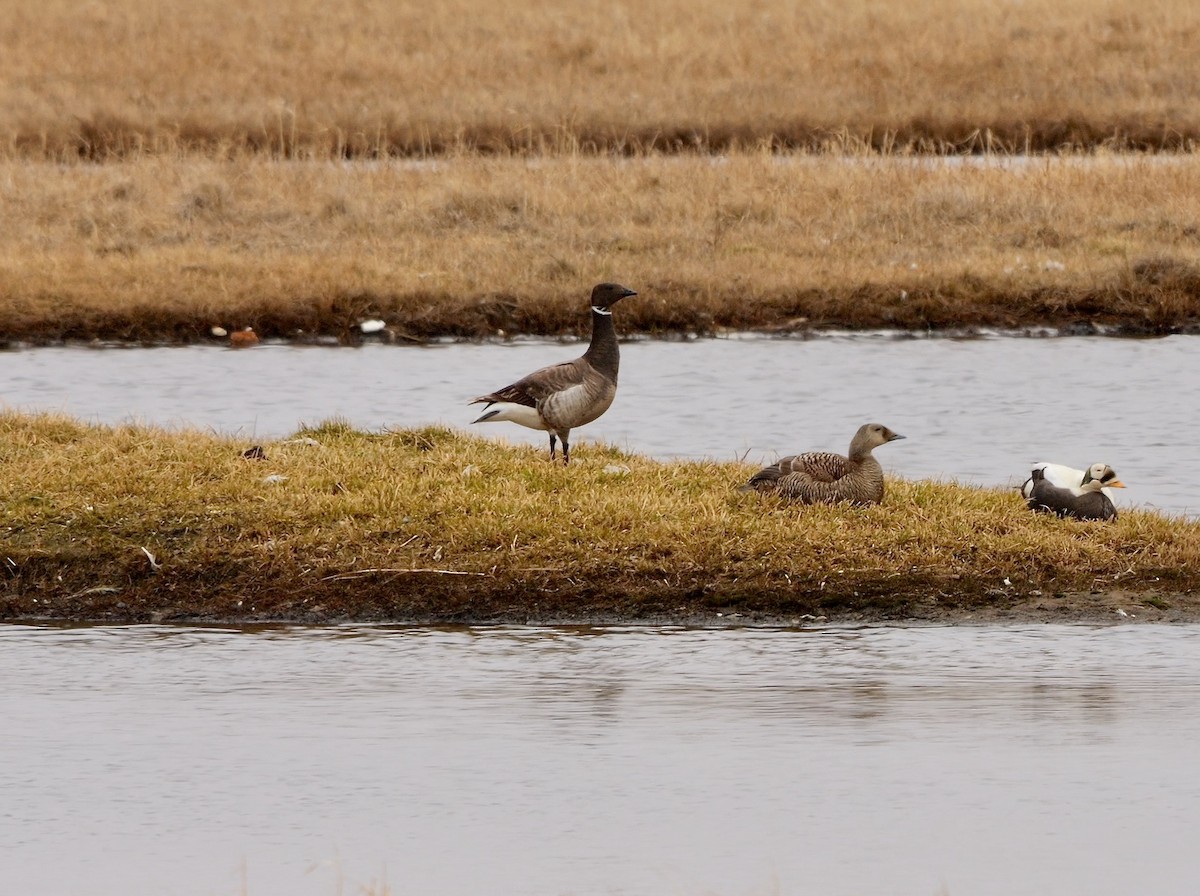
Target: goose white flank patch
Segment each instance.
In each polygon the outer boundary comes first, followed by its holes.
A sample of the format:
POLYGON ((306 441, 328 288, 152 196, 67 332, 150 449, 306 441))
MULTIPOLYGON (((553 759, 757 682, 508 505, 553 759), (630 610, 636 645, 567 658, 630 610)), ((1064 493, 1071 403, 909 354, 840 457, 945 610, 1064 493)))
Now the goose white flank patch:
POLYGON ((872 423, 860 427, 851 442, 847 457, 827 452, 813 452, 786 457, 756 473, 740 490, 776 493, 808 504, 848 502, 859 504, 873 504, 881 502, 884 492, 883 470, 873 455, 873 449, 892 441, 905 438, 880 424, 872 423))
POLYGON ((1098 520, 1107 521, 1117 519, 1117 512, 1111 500, 1104 492, 1105 487, 1114 488, 1125 488, 1124 484, 1117 478, 1112 468, 1102 464, 1095 464, 1083 476, 1083 480, 1078 493, 1071 489, 1057 486, 1052 483, 1041 468, 1034 468, 1027 483, 1029 487, 1027 506, 1036 512, 1053 513, 1060 517, 1069 517, 1081 520, 1098 520), (1101 467, 1102 477, 1092 477, 1092 471, 1097 467, 1101 467))
MULTIPOLYGON (((1126 486, 1113 486, 1110 482, 1117 478, 1111 467, 1106 464, 1098 462, 1091 465, 1086 471, 1059 464, 1048 462, 1038 462, 1032 466, 1034 471, 1041 471, 1045 480, 1054 487, 1071 491, 1076 497, 1084 494, 1083 486, 1085 479, 1100 480, 1102 484, 1102 491, 1110 500, 1114 497, 1113 488, 1126 486)), ((1021 488, 1022 496, 1029 499, 1032 495, 1033 479, 1032 474, 1025 481, 1021 488)))
POLYGON ((619 365, 619 349, 612 313, 613 306, 622 299, 638 294, 616 283, 600 283, 591 292, 592 332, 588 349, 580 358, 540 369, 505 387, 472 400, 470 404, 485 403, 485 411, 474 422, 512 422, 533 429, 549 432, 551 460, 555 458, 556 440, 561 440, 564 465, 569 462, 569 437, 572 429, 594 421, 610 407, 616 394, 619 365))

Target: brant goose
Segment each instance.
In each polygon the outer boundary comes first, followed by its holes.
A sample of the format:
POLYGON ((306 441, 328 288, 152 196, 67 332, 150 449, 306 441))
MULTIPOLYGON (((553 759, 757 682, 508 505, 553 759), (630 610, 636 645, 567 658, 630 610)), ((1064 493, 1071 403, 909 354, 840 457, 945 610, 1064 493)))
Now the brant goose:
POLYGON ((601 283, 594 287, 591 295, 592 335, 588 349, 580 358, 539 369, 518 381, 496 391, 473 399, 469 404, 486 403, 485 412, 472 422, 506 421, 549 432, 551 460, 555 455, 556 439, 561 439, 563 462, 569 464, 569 438, 571 429, 590 423, 602 415, 613 402, 617 387, 619 360, 618 342, 612 316, 612 307, 621 299, 638 294, 616 283, 601 283))
POLYGON ((755 474, 740 490, 747 491, 773 492, 808 504, 846 502, 858 504, 872 504, 881 502, 884 491, 883 470, 872 454, 873 449, 894 440, 905 438, 880 424, 871 423, 859 428, 850 445, 848 457, 826 452, 813 452, 786 457, 755 474))

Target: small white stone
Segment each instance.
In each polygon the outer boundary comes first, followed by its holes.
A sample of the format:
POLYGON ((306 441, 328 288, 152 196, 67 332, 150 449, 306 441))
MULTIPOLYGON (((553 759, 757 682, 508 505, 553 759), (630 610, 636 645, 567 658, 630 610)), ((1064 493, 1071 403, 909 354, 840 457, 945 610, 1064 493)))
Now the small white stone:
POLYGON ((211 326, 210 332, 213 337, 220 338, 226 337, 228 335, 228 331, 224 328, 219 326, 211 326))
POLYGON ((465 478, 470 478, 479 475, 481 471, 477 466, 472 464, 466 467, 461 471, 461 475, 465 478))
POLYGON ((386 322, 379 319, 369 319, 361 322, 359 326, 361 330, 364 334, 371 334, 383 331, 386 327, 386 322))
POLYGON ((622 476, 628 475, 631 471, 629 467, 623 464, 608 464, 602 469, 602 473, 607 475, 622 476))
POLYGON ((262 482, 265 484, 276 484, 284 482, 288 480, 287 475, 277 474, 271 474, 263 478, 262 482))

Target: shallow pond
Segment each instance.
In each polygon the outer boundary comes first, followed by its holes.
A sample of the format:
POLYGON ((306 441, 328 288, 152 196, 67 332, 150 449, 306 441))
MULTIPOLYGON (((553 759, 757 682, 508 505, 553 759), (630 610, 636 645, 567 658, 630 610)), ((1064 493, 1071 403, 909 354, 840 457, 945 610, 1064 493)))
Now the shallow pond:
MULTIPOLYGON (((1200 480, 1193 476, 1200 439, 1200 337, 1129 340, 1106 338, 1046 338, 908 339, 881 335, 794 339, 736 338, 684 342, 638 341, 623 346, 620 393, 608 414, 576 433, 576 455, 582 458, 588 440, 601 440, 656 457, 767 460, 802 450, 845 450, 855 429, 865 421, 881 421, 909 438, 879 450, 884 467, 907 478, 936 477, 989 485, 1018 484, 1034 461, 1050 460, 1082 467, 1099 460, 1111 464, 1130 488, 1116 498, 1118 506, 1142 505, 1180 513, 1200 513, 1200 480)), ((110 350, 50 348, 0 353, 0 401, 11 408, 56 410, 103 423, 133 419, 163 425, 211 428, 253 440, 288 435, 300 425, 340 416, 363 428, 410 427, 439 423, 465 428, 478 413, 468 399, 513 381, 540 365, 576 357, 580 346, 541 341, 507 344, 451 344, 417 348, 370 345, 357 350, 268 346, 239 351, 210 347, 110 350)), ((477 426, 479 434, 548 447, 545 435, 507 423, 477 426)))
POLYGON ((313 896, 372 892, 439 894, 914 894, 1193 894, 1200 885, 1193 849, 1200 818, 1200 712, 1200 626, 823 628, 818 630, 298 628, 248 631, 157 627, 0 627, 0 717, 4 718, 0 863, 6 892, 29 894, 281 894, 313 896))

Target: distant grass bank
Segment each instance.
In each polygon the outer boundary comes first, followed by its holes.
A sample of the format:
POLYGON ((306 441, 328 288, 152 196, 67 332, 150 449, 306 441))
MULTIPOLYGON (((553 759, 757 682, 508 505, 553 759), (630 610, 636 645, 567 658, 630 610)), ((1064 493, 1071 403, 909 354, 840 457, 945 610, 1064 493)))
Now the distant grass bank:
POLYGON ((1200 331, 1200 157, 1094 157, 956 164, 898 157, 848 159, 750 152, 719 158, 597 158, 573 155, 535 160, 468 155, 428 164, 323 164, 243 158, 149 157, 101 165, 0 162, 0 342, 108 341, 166 343, 208 340, 212 327, 253 328, 266 339, 358 341, 362 320, 381 318, 396 341, 581 333, 589 326, 584 299, 596 281, 615 279, 640 292, 620 309, 619 332, 659 335, 753 329, 789 332, 891 328, 923 332, 978 328, 1110 331, 1131 336, 1200 331))
POLYGON ((987 490, 947 483, 892 480, 881 507, 803 507, 734 491, 750 467, 716 462, 660 463, 582 441, 570 469, 550 463, 539 449, 511 447, 436 428, 370 435, 333 422, 263 446, 266 460, 243 457, 248 444, 199 433, 91 426, 60 417, 1 413, 0 418, 0 618, 130 621, 625 621, 719 621, 1075 619, 1200 619, 1200 523, 1129 510, 1114 525, 1089 525, 1031 514, 1012 490, 987 490))
POLYGON ((448 0, 419 4, 370 0, 340 5, 308 0, 264 0, 251 6, 231 0, 120 0, 82 5, 72 0, 8 0, 0 27, 0 155, 30 159, 109 159, 151 152, 253 153, 281 158, 426 157, 465 150, 492 153, 626 152, 709 153, 747 147, 938 152, 1189 149, 1200 137, 1200 59, 1194 49, 1200 10, 1191 0, 927 0, 921 3, 815 0, 731 4, 717 0, 655 0, 633 3, 584 0, 550 7, 529 1, 448 0))

